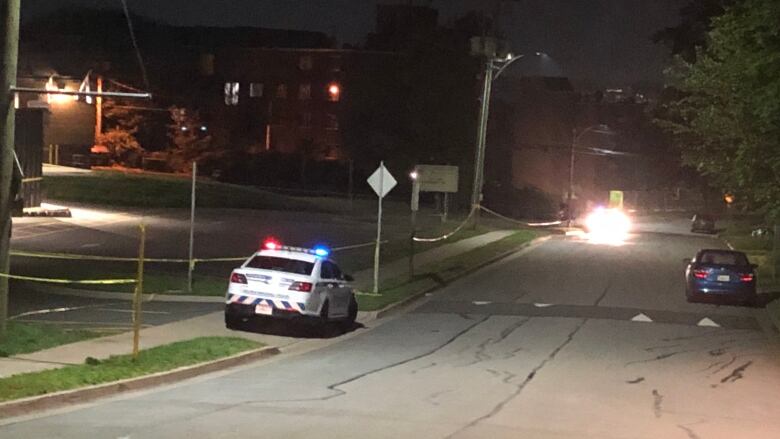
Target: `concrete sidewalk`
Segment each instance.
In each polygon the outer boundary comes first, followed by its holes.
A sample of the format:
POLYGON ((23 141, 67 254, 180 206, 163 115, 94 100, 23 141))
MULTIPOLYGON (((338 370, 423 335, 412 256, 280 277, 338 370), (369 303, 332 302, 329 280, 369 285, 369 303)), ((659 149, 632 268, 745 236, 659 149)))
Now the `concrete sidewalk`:
MULTIPOLYGON (((0 378, 21 373, 33 372, 84 363, 86 356, 104 360, 110 356, 130 353, 132 348, 132 332, 82 341, 28 354, 19 355, 0 359, 0 378)), ((239 336, 258 341, 270 346, 282 348, 298 342, 296 338, 227 330, 224 326, 222 312, 217 312, 190 319, 143 329, 140 338, 142 348, 148 348, 202 336, 239 336)), ((438 247, 419 254, 415 257, 416 267, 462 254, 494 242, 510 235, 514 232, 509 230, 491 232, 438 247)), ((402 277, 408 273, 408 259, 404 258, 381 265, 381 280, 387 280, 402 277)), ((166 301, 204 301, 223 302, 223 297, 184 296, 176 295, 148 295, 147 300, 166 301)), ((132 296, 126 293, 109 293, 59 289, 54 293, 130 300, 132 296)), ((373 281, 373 271, 369 269, 355 273, 355 286, 366 290, 370 289, 373 281)))

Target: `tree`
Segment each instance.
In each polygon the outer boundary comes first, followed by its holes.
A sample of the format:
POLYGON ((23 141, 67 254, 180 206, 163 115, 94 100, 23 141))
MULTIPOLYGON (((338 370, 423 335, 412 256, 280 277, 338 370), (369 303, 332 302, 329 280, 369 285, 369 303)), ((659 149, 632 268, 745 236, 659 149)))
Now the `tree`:
POLYGON ((780 27, 780 4, 775 0, 744 0, 728 8, 723 15, 713 20, 706 47, 698 50, 695 62, 688 62, 678 57, 675 64, 668 72, 669 81, 677 94, 665 107, 665 111, 659 123, 674 134, 685 162, 699 171, 725 192, 732 192, 746 207, 765 208, 769 216, 780 217, 780 27))
POLYGON ((96 143, 107 148, 114 162, 127 166, 137 166, 144 149, 136 138, 137 131, 144 119, 140 112, 120 104, 113 100, 107 100, 103 105, 105 124, 106 130, 97 137, 96 143))
POLYGON ((696 61, 697 50, 705 46, 707 42, 707 34, 711 31, 713 19, 723 14, 726 8, 740 0, 693 0, 680 10, 681 23, 673 27, 668 27, 654 34, 653 41, 657 43, 662 43, 669 47, 672 53, 679 56, 690 63, 696 61))
POLYGON ((208 128, 200 119, 198 112, 181 107, 171 106, 169 110, 172 123, 168 126, 169 130, 168 136, 171 142, 169 165, 176 171, 186 171, 190 169, 193 161, 204 161, 216 156, 211 147, 211 137, 208 133, 208 128))

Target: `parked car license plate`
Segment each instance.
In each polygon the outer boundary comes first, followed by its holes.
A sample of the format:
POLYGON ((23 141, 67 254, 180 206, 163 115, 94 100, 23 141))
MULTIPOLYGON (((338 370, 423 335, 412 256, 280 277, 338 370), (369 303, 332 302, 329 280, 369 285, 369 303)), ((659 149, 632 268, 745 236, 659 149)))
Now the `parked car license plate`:
POLYGON ((273 313, 273 308, 272 306, 265 303, 263 303, 256 305, 255 312, 256 314, 265 315, 272 315, 273 313))
POLYGON ((730 280, 730 276, 728 275, 718 275, 717 277, 717 281, 724 282, 729 282, 730 280))

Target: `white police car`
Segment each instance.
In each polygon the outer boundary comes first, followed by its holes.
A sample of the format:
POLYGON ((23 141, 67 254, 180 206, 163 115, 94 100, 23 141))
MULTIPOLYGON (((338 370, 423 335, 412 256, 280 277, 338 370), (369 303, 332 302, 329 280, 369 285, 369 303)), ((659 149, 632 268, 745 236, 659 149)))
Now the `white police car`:
POLYGON ((308 249, 283 246, 276 240, 268 239, 262 244, 262 249, 247 259, 240 267, 233 270, 226 295, 225 324, 229 329, 239 329, 243 321, 256 316, 262 317, 281 318, 312 317, 324 322, 337 321, 347 328, 351 327, 357 317, 357 304, 351 284, 352 277, 343 273, 336 264, 328 258, 329 251, 323 247, 308 249))

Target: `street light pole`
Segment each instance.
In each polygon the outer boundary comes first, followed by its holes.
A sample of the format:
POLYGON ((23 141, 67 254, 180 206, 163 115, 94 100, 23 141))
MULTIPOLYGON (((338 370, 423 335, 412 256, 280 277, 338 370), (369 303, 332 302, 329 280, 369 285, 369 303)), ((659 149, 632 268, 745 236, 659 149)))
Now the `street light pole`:
MULTIPOLYGON (((488 123, 490 103, 492 92, 492 83, 514 62, 525 57, 524 53, 513 57, 510 53, 505 59, 497 59, 493 56, 488 56, 486 61, 483 84, 480 114, 477 137, 477 147, 475 153, 475 163, 473 190, 471 202, 474 219, 473 227, 476 228, 479 221, 480 211, 479 207, 482 201, 483 195, 485 167, 486 145, 486 139, 488 123)), ((543 55, 537 51, 537 56, 543 55)))

